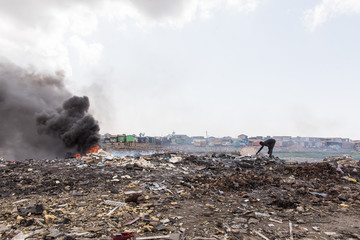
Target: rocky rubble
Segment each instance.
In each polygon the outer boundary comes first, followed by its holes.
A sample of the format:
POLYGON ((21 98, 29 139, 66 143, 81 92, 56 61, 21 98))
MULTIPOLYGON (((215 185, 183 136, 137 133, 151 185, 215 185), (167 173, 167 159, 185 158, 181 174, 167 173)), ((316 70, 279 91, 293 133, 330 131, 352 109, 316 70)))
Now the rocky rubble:
POLYGON ((112 239, 111 234, 123 232, 133 232, 138 239, 151 239, 146 237, 169 239, 292 239, 296 238, 319 239, 360 239, 360 219, 358 215, 360 207, 360 169, 358 163, 353 164, 333 164, 340 159, 327 160, 323 162, 297 164, 293 162, 259 156, 242 156, 227 154, 208 154, 200 155, 164 153, 138 157, 112 158, 99 162, 89 159, 25 160, 11 163, 2 161, 0 169, 1 173, 0 228, 1 239, 112 239))

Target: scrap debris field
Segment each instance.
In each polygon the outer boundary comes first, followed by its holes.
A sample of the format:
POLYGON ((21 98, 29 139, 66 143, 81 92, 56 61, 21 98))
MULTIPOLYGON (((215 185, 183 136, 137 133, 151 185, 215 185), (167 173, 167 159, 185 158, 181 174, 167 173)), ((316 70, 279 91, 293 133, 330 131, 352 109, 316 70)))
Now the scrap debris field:
POLYGON ((330 158, 318 163, 304 163, 300 164, 259 156, 250 156, 242 157, 230 154, 214 154, 200 155, 163 153, 148 156, 115 158, 100 162, 95 159, 23 160, 14 163, 2 161, 0 183, 0 239, 112 239, 111 234, 123 232, 134 232, 136 238, 163 236, 164 239, 299 239, 360 239, 360 220, 359 216, 360 204, 360 165, 348 157, 330 158))

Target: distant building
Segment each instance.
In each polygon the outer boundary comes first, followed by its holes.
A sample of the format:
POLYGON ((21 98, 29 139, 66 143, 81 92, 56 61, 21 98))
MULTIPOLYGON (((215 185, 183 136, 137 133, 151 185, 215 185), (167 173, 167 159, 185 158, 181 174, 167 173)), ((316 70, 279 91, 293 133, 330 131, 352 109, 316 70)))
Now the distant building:
POLYGON ((194 136, 190 138, 193 140, 201 139, 205 139, 205 137, 203 136, 194 136))
POLYGON ((171 143, 174 144, 191 144, 191 138, 186 135, 181 135, 177 134, 179 135, 173 135, 171 138, 171 143))
POLYGON ((193 145, 199 147, 204 147, 208 144, 207 143, 206 139, 202 138, 202 139, 200 138, 195 139, 193 141, 193 145))
POLYGON ((262 136, 258 136, 256 137, 249 137, 248 140, 247 145, 250 146, 257 146, 261 145, 258 143, 263 140, 263 137, 262 136))
POLYGON ((241 146, 242 145, 246 145, 248 142, 248 136, 244 134, 241 134, 240 136, 239 134, 237 138, 241 146))
POLYGON ((237 138, 240 140, 247 139, 248 137, 248 136, 244 134, 240 134, 240 136, 239 134, 237 138))
POLYGON ((117 136, 115 135, 111 135, 110 138, 110 143, 117 143, 117 136))
POLYGON ((291 141, 292 139, 292 137, 290 136, 273 136, 273 138, 277 141, 291 141))

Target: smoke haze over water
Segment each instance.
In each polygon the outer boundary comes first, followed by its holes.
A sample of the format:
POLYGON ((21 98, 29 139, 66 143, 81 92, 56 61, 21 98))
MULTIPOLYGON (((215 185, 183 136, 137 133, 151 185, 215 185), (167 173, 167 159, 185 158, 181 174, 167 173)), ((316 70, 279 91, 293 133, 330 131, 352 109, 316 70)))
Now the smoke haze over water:
POLYGON ((85 97, 75 97, 71 98, 71 94, 65 87, 63 82, 64 76, 63 72, 58 72, 54 75, 44 74, 37 73, 33 71, 23 69, 13 64, 2 60, 0 63, 0 155, 8 159, 42 158, 63 157, 65 152, 75 148, 83 152, 91 143, 97 142, 99 127, 91 115, 86 114, 89 107, 89 100, 85 97), (60 107, 64 101, 63 108, 60 107))

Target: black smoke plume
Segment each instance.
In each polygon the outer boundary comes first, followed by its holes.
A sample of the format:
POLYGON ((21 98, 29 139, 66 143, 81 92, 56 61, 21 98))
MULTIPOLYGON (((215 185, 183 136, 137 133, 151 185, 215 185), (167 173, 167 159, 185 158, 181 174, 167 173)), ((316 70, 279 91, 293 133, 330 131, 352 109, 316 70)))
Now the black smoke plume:
POLYGON ((98 134, 99 128, 96 122, 87 112, 89 105, 88 97, 80 98, 71 98, 71 94, 64 86, 64 75, 61 71, 54 75, 38 73, 30 69, 26 70, 4 60, 0 58, 0 156, 9 159, 42 158, 63 157, 65 152, 78 149, 82 152, 86 150, 91 143, 95 143, 98 138, 98 134), (55 119, 61 115, 62 122, 55 119), (59 108, 63 102, 63 108, 59 108), (82 102, 77 104, 76 100, 82 102))
POLYGON ((45 133, 51 136, 61 139, 67 148, 76 148, 79 153, 84 153, 99 142, 99 126, 96 120, 92 116, 87 113, 90 106, 88 96, 80 97, 74 96, 64 102, 62 108, 57 109, 57 111, 48 113, 46 112, 37 115, 37 122, 39 133, 41 134, 45 133))

